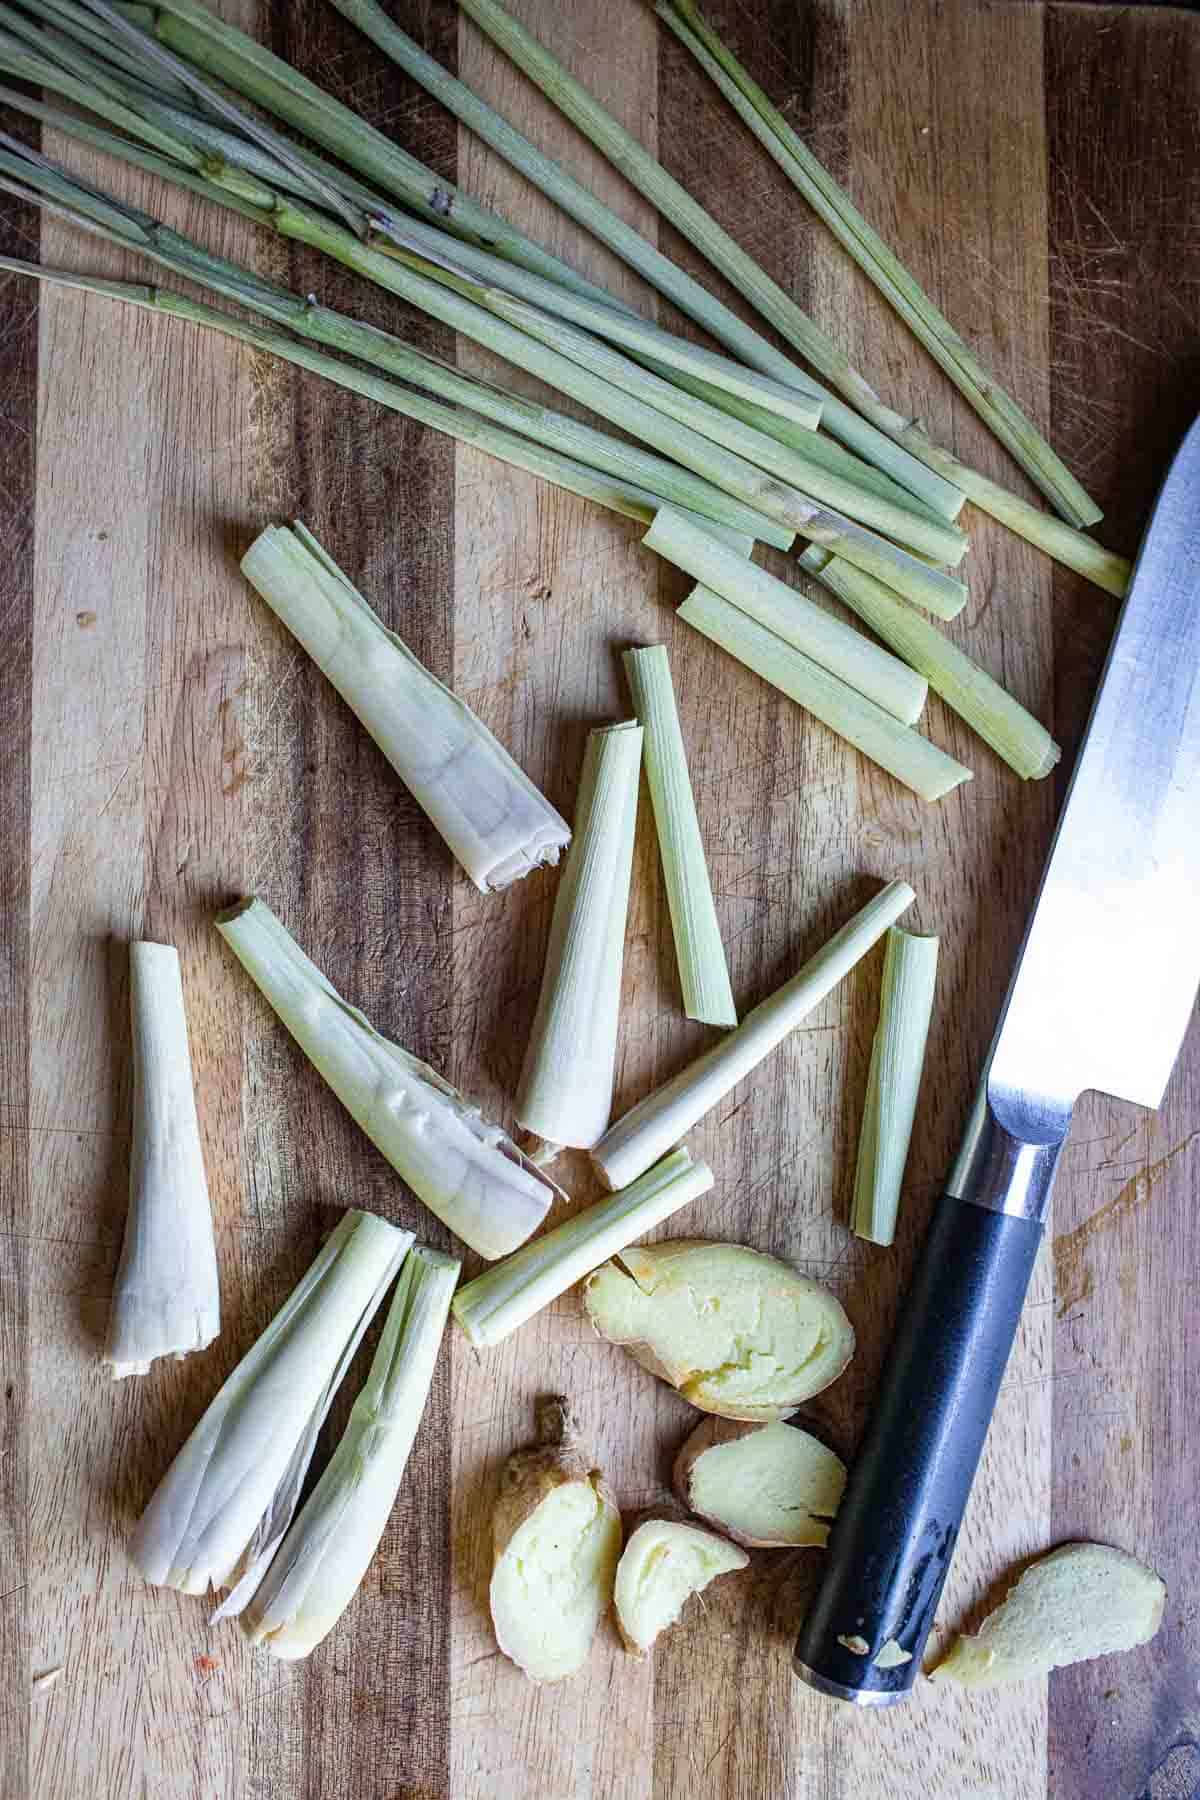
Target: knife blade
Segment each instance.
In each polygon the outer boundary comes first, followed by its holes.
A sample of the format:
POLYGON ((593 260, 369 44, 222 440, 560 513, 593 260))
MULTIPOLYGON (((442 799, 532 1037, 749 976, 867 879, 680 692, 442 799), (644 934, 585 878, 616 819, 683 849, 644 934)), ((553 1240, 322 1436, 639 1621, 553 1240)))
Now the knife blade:
POLYGON ((1092 1088, 1152 1108, 1160 1103, 1194 1005, 1200 972, 1200 428, 1195 421, 1171 464, 1142 544, 964 1141, 921 1253, 876 1406, 832 1531, 823 1578, 801 1628, 792 1665, 802 1680, 823 1692, 858 1705, 882 1706, 904 1698, 916 1678, 1034 1266, 1059 1158, 1079 1095, 1092 1088), (909 1660, 881 1668, 876 1658, 892 1642, 909 1660))

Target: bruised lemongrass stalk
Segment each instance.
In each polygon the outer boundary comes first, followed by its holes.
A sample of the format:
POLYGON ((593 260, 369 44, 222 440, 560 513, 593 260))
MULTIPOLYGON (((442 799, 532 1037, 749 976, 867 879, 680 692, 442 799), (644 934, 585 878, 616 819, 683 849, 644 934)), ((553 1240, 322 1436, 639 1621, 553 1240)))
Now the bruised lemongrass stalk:
POLYGON ((806 655, 708 588, 696 587, 676 615, 815 716, 835 732, 929 802, 940 799, 960 783, 972 778, 971 771, 806 655))
POLYGON ((646 545, 884 709, 906 725, 918 720, 927 696, 927 682, 904 663, 751 562, 745 560, 670 509, 661 510, 643 541, 646 545))
POLYGON ((220 1330, 219 1287, 211 1211, 200 1141, 178 953, 168 945, 135 941, 130 946, 131 1006, 134 1090, 130 1196, 120 1263, 114 1285, 104 1358, 114 1378, 147 1373, 156 1357, 181 1358, 213 1341, 220 1330))
POLYGON ((998 384, 909 272, 867 221, 701 14, 693 0, 656 0, 655 10, 697 60, 754 135, 917 337, 1035 484, 1072 526, 1087 526, 1097 522, 1103 514, 1012 398, 998 384))
POLYGON ((821 416, 824 427, 908 488, 935 510, 953 518, 963 493, 1008 528, 1110 592, 1122 596, 1128 583, 1130 565, 1072 526, 1047 515, 936 445, 915 423, 885 404, 834 344, 665 170, 496 0, 460 0, 464 10, 666 218, 704 254, 783 337, 818 369, 850 404, 826 397, 821 416))
POLYGON ((462 1287, 453 1300, 453 1315, 477 1349, 498 1344, 602 1263, 623 1250, 713 1186, 713 1175, 707 1164, 693 1160, 686 1147, 676 1148, 632 1184, 582 1211, 462 1287))
POLYGON ((738 1023, 692 789, 666 649, 660 645, 627 650, 622 658, 636 712, 645 732, 644 754, 686 1016, 710 1024, 729 1028, 738 1023))
POLYGON ((409 74, 533 184, 747 365, 822 400, 822 423, 833 434, 879 468, 889 470, 900 483, 921 494, 940 517, 955 518, 964 498, 949 482, 939 478, 795 364, 536 147, 504 118, 419 48, 372 0, 334 0, 335 4, 409 74))
POLYGON ((347 1211, 310 1268, 260 1338, 232 1372, 172 1462, 136 1526, 130 1545, 131 1559, 148 1582, 196 1594, 233 1587, 217 1616, 239 1612, 257 1585, 293 1515, 321 1425, 362 1336, 412 1243, 412 1235, 362 1211, 347 1211))
POLYGON ((260 899, 247 900, 217 916, 216 927, 294 1038, 363 1131, 430 1210, 473 1249, 489 1260, 504 1256, 528 1238, 544 1218, 554 1190, 499 1128, 484 1120, 479 1109, 433 1069, 376 1031, 362 1012, 346 1003, 260 899))
POLYGON ((553 863, 570 839, 570 828, 472 710, 424 667, 399 636, 385 628, 360 592, 308 530, 298 522, 294 530, 270 526, 255 541, 240 565, 249 581, 298 640, 356 714, 481 893, 503 888, 544 864, 553 863))
POLYGON ((193 0, 167 0, 156 6, 156 34, 160 41, 176 53, 299 130, 422 216, 445 226, 448 231, 579 292, 603 299, 600 289, 424 165, 273 53, 193 0))
POLYGON ((1061 749, 1042 725, 1018 702, 930 622, 869 575, 813 546, 799 558, 800 567, 820 580, 926 680, 933 689, 1024 779, 1040 779, 1050 773, 1060 759, 1061 749))
POLYGON ((636 1180, 766 1058, 851 970, 916 898, 913 889, 902 880, 889 883, 787 982, 745 1016, 737 1028, 632 1109, 605 1134, 592 1150, 592 1159, 609 1187, 621 1188, 636 1180))
POLYGON ((892 1244, 922 1074, 935 986, 939 944, 937 936, 913 934, 893 926, 886 936, 879 1019, 872 1049, 858 1155, 850 1224, 856 1236, 884 1245, 892 1244))
POLYGON ((528 1042, 515 1104, 516 1121, 550 1146, 591 1147, 604 1132, 611 1112, 622 967, 633 853, 643 729, 634 722, 591 730, 585 753, 572 840, 558 888, 539 999, 528 1042))
POLYGON ((462 1265, 456 1259, 417 1245, 405 1260, 367 1381, 354 1404, 345 1430, 319 1481, 290 1528, 241 1618, 245 1635, 279 1659, 294 1660, 307 1656, 337 1623, 357 1591, 383 1535, 397 1495, 429 1393, 451 1301, 462 1265))

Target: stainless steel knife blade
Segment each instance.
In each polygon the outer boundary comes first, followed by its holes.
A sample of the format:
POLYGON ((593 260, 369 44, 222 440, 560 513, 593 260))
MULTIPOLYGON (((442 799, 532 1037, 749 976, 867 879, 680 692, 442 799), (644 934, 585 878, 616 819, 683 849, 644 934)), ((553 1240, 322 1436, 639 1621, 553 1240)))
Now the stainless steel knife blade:
POLYGON ((1200 419, 1189 430, 1169 469, 1141 548, 997 1034, 987 1076, 987 1099, 1007 1129, 1028 1142, 1060 1136, 1078 1095, 1091 1088, 1154 1108, 1160 1103, 1200 986, 1200 419))

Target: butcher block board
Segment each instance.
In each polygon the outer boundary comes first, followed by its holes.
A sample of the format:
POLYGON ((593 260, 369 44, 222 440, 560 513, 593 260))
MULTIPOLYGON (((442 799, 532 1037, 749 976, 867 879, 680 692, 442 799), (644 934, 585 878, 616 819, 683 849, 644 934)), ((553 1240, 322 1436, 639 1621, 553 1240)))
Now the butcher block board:
MULTIPOLYGON (((487 1618, 489 1511, 502 1458, 529 1434, 535 1394, 568 1391, 624 1509, 655 1502, 694 1413, 589 1330, 572 1295, 485 1355, 451 1332, 392 1523, 352 1609, 306 1664, 257 1657, 203 1602, 143 1585, 124 1553, 131 1525, 186 1433, 349 1205, 373 1208, 443 1247, 449 1240, 353 1126, 222 947, 211 915, 237 893, 260 893, 351 1002, 506 1120, 540 980, 556 874, 483 899, 458 872, 369 739, 239 576, 236 558, 266 522, 302 516, 419 655, 466 698, 569 816, 588 727, 628 713, 617 653, 632 641, 668 644, 735 991, 744 1007, 769 991, 888 878, 906 877, 919 897, 906 923, 942 936, 942 966, 929 1062, 896 1248, 864 1247, 845 1224, 878 990, 878 951, 689 1139, 717 1180, 676 1226, 789 1256, 841 1294, 859 1335, 857 1360, 814 1411, 848 1453, 861 1429, 923 1222, 952 1155, 1051 833, 1061 783, 1022 784, 934 699, 926 727, 976 778, 930 808, 672 618, 685 585, 613 516, 192 326, 8 278, 0 286, 0 1122, 0 1790, 10 1800, 936 1800, 1171 1800, 1200 1791, 1195 1436, 1198 1387, 1200 1043, 1193 1034, 1159 1114, 1095 1098, 1080 1107, 1032 1290, 940 1614, 940 1634, 976 1621, 1008 1569, 1047 1545, 1084 1534, 1120 1545, 1161 1570, 1172 1598, 1152 1646, 1023 1686, 965 1697, 920 1684, 907 1706, 868 1717, 809 1692, 789 1671, 790 1647, 821 1553, 760 1553, 640 1664, 604 1625, 585 1677, 533 1688, 497 1652, 487 1618), (223 1334, 207 1352, 114 1388, 97 1361, 125 1210, 130 1109, 127 940, 174 941, 181 954, 222 1278, 223 1334)), ((1200 400, 1200 25, 1172 9, 904 0, 721 0, 717 15, 757 75, 1105 505, 1104 541, 1132 551, 1166 457, 1200 400)), ((638 0, 520 0, 517 10, 874 377, 883 392, 979 468, 1019 485, 1016 471, 638 0)), ((578 267, 653 312, 652 296, 401 77, 325 5, 225 0, 225 12, 578 267)), ((970 603, 950 633, 1056 730, 1071 760, 1115 616, 1115 605, 971 512, 970 603)), ((680 1067, 710 1036, 682 1018, 661 874, 643 800, 625 967, 616 1111, 680 1067)), ((318 259, 48 136, 45 148, 225 252, 489 374, 489 359, 318 259)), ((394 5, 403 24, 686 267, 720 283, 443 0, 394 5)), ((145 277, 137 262, 0 201, 4 249, 48 264, 145 277)), ((567 1158, 562 1215, 596 1195, 582 1158, 567 1158)), ((361 1362, 327 1425, 321 1456, 343 1425, 361 1362)))

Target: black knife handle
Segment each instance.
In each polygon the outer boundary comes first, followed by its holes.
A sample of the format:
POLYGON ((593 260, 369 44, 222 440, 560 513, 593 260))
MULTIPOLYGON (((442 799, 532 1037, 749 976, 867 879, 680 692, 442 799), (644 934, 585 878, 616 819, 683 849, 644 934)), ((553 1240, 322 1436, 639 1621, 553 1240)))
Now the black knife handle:
POLYGON ((795 1672, 813 1687, 861 1705, 887 1705, 907 1694, 917 1676, 1042 1237, 1042 1221, 990 1209, 947 1195, 940 1200, 912 1283, 874 1412, 832 1530, 823 1578, 803 1623, 794 1655, 795 1672), (873 1660, 891 1639, 912 1659, 883 1669, 873 1660))

